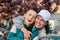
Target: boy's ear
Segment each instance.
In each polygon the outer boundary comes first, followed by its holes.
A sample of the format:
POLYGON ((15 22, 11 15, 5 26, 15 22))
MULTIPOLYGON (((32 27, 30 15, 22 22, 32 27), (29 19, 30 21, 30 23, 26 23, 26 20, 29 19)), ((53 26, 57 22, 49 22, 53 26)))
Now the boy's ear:
POLYGON ((24 14, 24 18, 26 15, 27 14, 24 14))

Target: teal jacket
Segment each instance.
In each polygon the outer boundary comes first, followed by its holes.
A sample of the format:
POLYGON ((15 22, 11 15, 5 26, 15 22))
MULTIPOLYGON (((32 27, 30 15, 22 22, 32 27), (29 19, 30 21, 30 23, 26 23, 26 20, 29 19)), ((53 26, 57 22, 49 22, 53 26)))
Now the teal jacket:
MULTIPOLYGON (((8 34, 7 40, 24 40, 24 33, 19 29, 17 27, 16 28, 14 28, 14 31, 11 31, 8 34), (15 31, 15 32, 14 32, 15 31)), ((32 34, 30 38, 30 40, 33 40, 33 38, 35 38, 38 35, 38 29, 35 27, 32 29, 32 34)), ((13 26, 12 29, 13 29, 13 26)))

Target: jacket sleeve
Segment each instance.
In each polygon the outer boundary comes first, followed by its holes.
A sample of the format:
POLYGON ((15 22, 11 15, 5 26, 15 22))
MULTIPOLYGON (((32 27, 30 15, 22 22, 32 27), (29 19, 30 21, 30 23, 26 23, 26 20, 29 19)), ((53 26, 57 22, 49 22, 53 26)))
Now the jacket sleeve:
POLYGON ((46 36, 45 37, 41 37, 40 40, 50 40, 50 38, 46 36))
POLYGON ((18 29, 19 29, 24 26, 23 24, 24 16, 20 16, 13 18, 13 22, 18 29))
POLYGON ((8 32, 7 40, 24 40, 16 36, 16 28, 14 24, 13 26, 9 33, 8 32))
POLYGON ((50 39, 47 35, 45 31, 45 28, 41 29, 43 30, 38 30, 38 35, 32 40, 50 40, 50 39))
POLYGON ((16 37, 16 34, 11 32, 8 34, 7 40, 22 40, 20 38, 16 37))
POLYGON ((32 40, 49 40, 51 39, 47 36, 41 37, 37 36, 32 40))
POLYGON ((47 35, 44 27, 42 30, 38 30, 40 31, 39 34, 39 39, 42 40, 50 40, 50 39, 47 35))

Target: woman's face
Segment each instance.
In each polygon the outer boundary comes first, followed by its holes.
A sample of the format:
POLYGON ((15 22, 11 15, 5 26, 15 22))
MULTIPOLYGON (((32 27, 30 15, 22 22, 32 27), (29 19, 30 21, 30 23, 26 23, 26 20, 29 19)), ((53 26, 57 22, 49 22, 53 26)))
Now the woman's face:
POLYGON ((41 16, 37 16, 36 20, 35 21, 35 25, 37 28, 41 28, 45 25, 45 21, 44 20, 41 16))

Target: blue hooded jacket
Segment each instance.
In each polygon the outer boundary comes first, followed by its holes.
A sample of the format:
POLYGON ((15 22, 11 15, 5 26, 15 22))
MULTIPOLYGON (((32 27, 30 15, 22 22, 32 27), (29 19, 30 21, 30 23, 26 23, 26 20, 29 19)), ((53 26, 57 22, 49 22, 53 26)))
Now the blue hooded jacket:
MULTIPOLYGON (((8 35, 7 40, 24 40, 24 35, 23 31, 22 31, 16 27, 16 33, 10 31, 8 35)), ((30 40, 34 40, 32 39, 38 35, 38 29, 35 27, 33 27, 32 32, 32 36, 31 34, 30 40)), ((14 30, 15 30, 15 29, 14 28, 14 30)))

